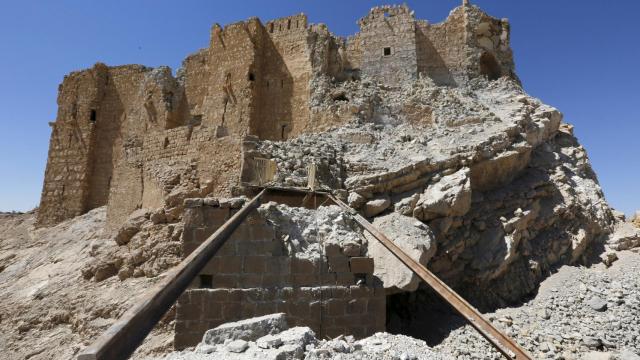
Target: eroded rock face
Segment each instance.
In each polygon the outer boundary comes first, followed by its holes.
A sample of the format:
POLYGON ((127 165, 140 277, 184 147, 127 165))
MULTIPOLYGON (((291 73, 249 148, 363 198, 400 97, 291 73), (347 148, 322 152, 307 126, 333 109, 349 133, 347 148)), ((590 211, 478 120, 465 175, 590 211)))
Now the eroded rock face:
POLYGON ((469 211, 471 204, 471 182, 469 176, 469 169, 464 168, 452 174, 445 176, 437 183, 427 188, 418 201, 412 215, 419 220, 427 221, 442 217, 459 216, 463 216, 469 211))

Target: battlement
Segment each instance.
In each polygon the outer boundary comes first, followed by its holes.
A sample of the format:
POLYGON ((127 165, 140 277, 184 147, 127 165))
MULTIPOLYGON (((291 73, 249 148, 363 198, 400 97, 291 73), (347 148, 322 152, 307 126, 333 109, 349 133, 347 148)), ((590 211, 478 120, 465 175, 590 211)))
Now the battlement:
POLYGON ((276 35, 294 32, 306 31, 308 24, 308 20, 306 14, 299 14, 280 18, 269 21, 265 24, 265 27, 270 34, 276 35))
POLYGON ((378 24, 389 22, 410 22, 415 20, 413 11, 412 11, 404 4, 402 5, 391 5, 379 6, 372 8, 366 16, 358 20, 357 22, 361 29, 378 24))

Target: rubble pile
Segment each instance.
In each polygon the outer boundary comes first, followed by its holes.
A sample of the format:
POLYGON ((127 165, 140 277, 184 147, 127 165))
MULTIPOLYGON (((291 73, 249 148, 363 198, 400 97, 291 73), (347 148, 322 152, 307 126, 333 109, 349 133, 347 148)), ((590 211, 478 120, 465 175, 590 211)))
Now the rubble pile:
POLYGON ((286 323, 285 314, 275 314, 222 325, 207 332, 202 341, 195 349, 172 353, 163 359, 168 360, 203 360, 226 359, 299 359, 369 359, 436 360, 445 358, 430 350, 423 341, 404 336, 379 333, 365 339, 357 340, 352 336, 342 336, 329 340, 317 339, 313 331, 307 327, 297 327, 289 328, 286 323))

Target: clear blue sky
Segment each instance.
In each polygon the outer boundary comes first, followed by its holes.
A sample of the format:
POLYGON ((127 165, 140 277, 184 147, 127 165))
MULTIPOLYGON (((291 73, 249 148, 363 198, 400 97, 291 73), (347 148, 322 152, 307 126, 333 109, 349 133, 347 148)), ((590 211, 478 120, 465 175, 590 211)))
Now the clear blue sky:
MULTIPOLYGON (((264 20, 304 12, 314 23, 325 22, 336 35, 348 35, 357 31, 356 20, 367 13, 372 6, 393 1, 329 0, 212 1, 122 0, 97 1, 75 0, 45 1, 16 0, 3 2, 0 14, 0 117, 0 211, 31 209, 39 203, 50 132, 47 122, 55 120, 57 87, 64 75, 74 70, 86 68, 99 61, 112 65, 136 63, 152 66, 167 65, 176 71, 186 54, 207 46, 210 28, 213 23, 227 24, 256 15, 264 20)), ((636 0, 601 1, 591 0, 578 1, 554 0, 521 1, 507 0, 472 0, 492 16, 510 18, 517 71, 529 93, 558 108, 565 114, 565 120, 576 125, 576 135, 586 148, 611 206, 630 214, 640 207, 640 154, 638 140, 640 129, 640 2, 636 0)), ((407 1, 419 18, 439 23, 461 1, 445 0, 407 1)))

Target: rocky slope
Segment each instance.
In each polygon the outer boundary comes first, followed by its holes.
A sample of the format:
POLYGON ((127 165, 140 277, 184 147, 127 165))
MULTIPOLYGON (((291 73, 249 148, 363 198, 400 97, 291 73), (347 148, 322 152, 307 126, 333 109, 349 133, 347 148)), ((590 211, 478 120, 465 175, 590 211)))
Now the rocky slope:
MULTIPOLYGON (((494 323, 531 352, 535 358, 566 359, 585 359, 597 352, 604 353, 601 358, 640 359, 640 317, 640 279, 638 275, 640 268, 640 252, 637 248, 634 252, 626 251, 615 253, 618 259, 609 267, 601 263, 588 268, 565 266, 542 283, 535 298, 518 307, 501 309, 494 313, 486 314, 494 323)), ((455 330, 436 348, 444 353, 460 359, 473 359, 481 355, 487 358, 501 358, 469 325, 455 330)))
MULTIPOLYGON (((34 229, 35 214, 0 214, 0 356, 4 359, 68 359, 103 332, 139 298, 158 278, 137 277, 121 281, 115 276, 99 282, 85 280, 82 276, 82 269, 90 265, 98 255, 115 242, 103 234, 106 212, 104 207, 50 228, 34 229)), ((171 312, 150 336, 140 352, 145 354, 153 350, 166 351, 171 348, 172 341, 171 312)))
POLYGON ((302 186, 307 184, 309 164, 315 164, 317 181, 320 187, 334 190, 368 218, 394 213, 423 222, 436 236, 428 250, 435 252, 428 266, 447 282, 481 307, 490 308, 516 302, 529 292, 554 268, 563 264, 584 262, 592 249, 601 249, 616 220, 603 195, 584 149, 573 135, 571 126, 563 122, 560 112, 525 94, 516 80, 502 78, 495 81, 476 79, 459 82, 458 87, 441 87, 423 78, 398 88, 390 88, 366 79, 347 83, 318 82, 314 94, 314 109, 339 116, 351 116, 352 120, 348 125, 317 134, 309 134, 284 142, 254 141, 253 148, 264 157, 275 159, 279 170, 274 183, 285 186, 302 186))

